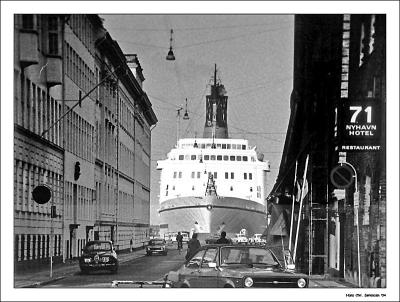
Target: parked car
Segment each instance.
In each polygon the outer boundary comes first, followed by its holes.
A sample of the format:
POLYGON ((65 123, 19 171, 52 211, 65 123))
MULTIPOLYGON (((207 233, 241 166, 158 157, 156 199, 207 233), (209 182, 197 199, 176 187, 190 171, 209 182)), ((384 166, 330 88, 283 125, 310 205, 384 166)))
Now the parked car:
POLYGON ((149 256, 155 253, 158 254, 160 254, 167 255, 168 251, 166 240, 162 238, 156 238, 150 240, 146 248, 146 255, 149 256))
POLYGON ((173 287, 215 288, 213 287, 230 288, 266 288, 270 287, 275 288, 286 287, 301 288, 308 287, 309 282, 308 275, 297 273, 291 264, 289 268, 284 264, 282 265, 272 251, 264 246, 256 245, 205 245, 180 268, 176 271, 169 272, 165 277, 165 281, 173 287))
POLYGON ((111 241, 104 241, 96 240, 94 241, 89 241, 82 250, 82 254, 79 260, 79 264, 81 272, 85 274, 93 270, 108 270, 112 272, 117 272, 119 263, 118 262, 117 254, 111 241))
POLYGON ((236 235, 231 239, 233 243, 242 244, 247 244, 248 242, 248 238, 242 234, 240 233, 236 233, 238 234, 234 234, 236 235))
POLYGON ((262 234, 254 234, 253 236, 249 238, 249 243, 256 244, 265 244, 266 242, 267 241, 263 238, 261 238, 262 234))

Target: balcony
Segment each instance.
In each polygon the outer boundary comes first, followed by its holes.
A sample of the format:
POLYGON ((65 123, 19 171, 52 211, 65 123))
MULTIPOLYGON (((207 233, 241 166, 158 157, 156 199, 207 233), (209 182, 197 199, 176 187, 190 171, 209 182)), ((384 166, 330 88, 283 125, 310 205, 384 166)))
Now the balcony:
POLYGON ((50 87, 62 84, 62 60, 61 56, 57 56, 49 55, 47 57, 47 65, 46 69, 47 85, 50 87))
POLYGON ((20 55, 19 59, 22 67, 24 68, 33 64, 39 64, 38 37, 38 32, 34 30, 21 30, 19 36, 20 55))

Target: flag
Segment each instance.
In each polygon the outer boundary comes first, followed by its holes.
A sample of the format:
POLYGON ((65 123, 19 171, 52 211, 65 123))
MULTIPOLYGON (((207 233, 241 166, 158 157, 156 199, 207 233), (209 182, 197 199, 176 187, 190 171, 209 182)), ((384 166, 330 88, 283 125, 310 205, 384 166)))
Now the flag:
MULTIPOLYGON (((302 186, 303 184, 303 179, 298 179, 296 183, 296 202, 300 202, 302 186)), ((308 192, 308 182, 306 178, 305 180, 304 189, 303 196, 302 194, 303 200, 307 196, 308 192)))

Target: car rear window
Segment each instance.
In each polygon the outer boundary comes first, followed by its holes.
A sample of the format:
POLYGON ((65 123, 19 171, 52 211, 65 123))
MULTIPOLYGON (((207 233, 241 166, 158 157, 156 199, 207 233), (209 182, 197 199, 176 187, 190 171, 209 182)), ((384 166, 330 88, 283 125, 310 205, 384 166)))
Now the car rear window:
POLYGON ((89 242, 86 246, 86 250, 90 252, 91 251, 108 251, 112 248, 110 243, 108 242, 89 242))

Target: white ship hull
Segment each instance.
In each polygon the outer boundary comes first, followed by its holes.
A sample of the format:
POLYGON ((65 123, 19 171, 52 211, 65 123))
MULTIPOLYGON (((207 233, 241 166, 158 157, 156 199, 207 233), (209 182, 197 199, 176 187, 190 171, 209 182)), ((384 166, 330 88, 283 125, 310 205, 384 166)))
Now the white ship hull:
POLYGON ((218 233, 223 230, 227 233, 228 237, 231 237, 242 229, 246 229, 249 236, 258 233, 264 233, 267 222, 266 212, 264 206, 254 201, 231 197, 203 196, 205 197, 184 197, 171 199, 163 202, 159 211, 162 223, 168 225, 168 231, 173 232, 183 231, 194 232, 210 236, 218 233))

